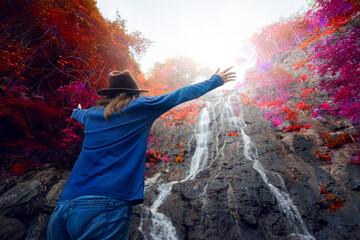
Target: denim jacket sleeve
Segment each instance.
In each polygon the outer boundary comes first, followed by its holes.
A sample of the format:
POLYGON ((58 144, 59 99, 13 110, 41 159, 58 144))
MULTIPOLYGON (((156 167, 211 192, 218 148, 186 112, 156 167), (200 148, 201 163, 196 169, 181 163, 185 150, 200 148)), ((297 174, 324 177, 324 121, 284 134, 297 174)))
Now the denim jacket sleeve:
POLYGON ((85 124, 85 116, 88 110, 79 108, 75 108, 77 109, 74 109, 72 113, 72 117, 82 124, 85 124))
POLYGON ((158 117, 167 111, 176 106, 184 102, 195 99, 216 88, 224 84, 222 78, 218 75, 213 75, 211 78, 205 81, 195 84, 180 88, 170 93, 155 97, 145 97, 142 101, 147 107, 151 112, 154 117, 158 117))

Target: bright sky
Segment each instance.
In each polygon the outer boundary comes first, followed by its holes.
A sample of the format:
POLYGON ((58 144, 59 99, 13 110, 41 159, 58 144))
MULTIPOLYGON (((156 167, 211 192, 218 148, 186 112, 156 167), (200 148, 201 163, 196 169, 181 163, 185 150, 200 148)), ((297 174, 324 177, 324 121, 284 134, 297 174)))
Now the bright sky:
POLYGON ((163 62, 167 59, 182 56, 188 57, 203 66, 208 66, 215 71, 219 67, 223 68, 234 65, 236 71, 241 71, 241 67, 236 65, 236 59, 250 55, 241 49, 254 32, 260 31, 262 27, 276 22, 281 18, 287 17, 307 7, 306 0, 200 0, 97 0, 97 5, 104 17, 112 20, 116 18, 117 9, 121 17, 127 21, 128 32, 139 31, 147 38, 154 42, 139 61, 143 72, 147 73, 152 67, 155 62, 163 62))

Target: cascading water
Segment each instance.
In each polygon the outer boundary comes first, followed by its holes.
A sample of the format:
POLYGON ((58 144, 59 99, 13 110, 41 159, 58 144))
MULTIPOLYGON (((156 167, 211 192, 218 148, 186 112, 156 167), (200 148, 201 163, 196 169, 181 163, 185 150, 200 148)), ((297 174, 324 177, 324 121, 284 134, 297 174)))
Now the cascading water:
MULTIPOLYGON (((144 205, 142 206, 144 210, 144 215, 141 219, 138 229, 143 235, 144 238, 146 239, 150 238, 156 240, 156 239, 161 240, 178 240, 175 227, 173 225, 171 220, 165 215, 159 212, 158 213, 158 208, 162 205, 168 196, 171 192, 173 185, 178 182, 174 181, 173 182, 167 183, 159 184, 157 190, 159 191, 157 199, 153 203, 150 207, 144 205), (151 219, 152 225, 149 235, 143 231, 143 219, 151 219)), ((149 186, 145 188, 145 192, 149 190, 149 186)))
MULTIPOLYGON (((172 223, 170 219, 163 214, 158 212, 158 208, 162 205, 168 196, 171 192, 173 185, 177 183, 186 181, 190 179, 194 179, 197 174, 206 167, 208 158, 208 140, 210 136, 211 132, 209 129, 210 121, 209 107, 204 107, 201 112, 199 118, 198 122, 195 128, 196 144, 195 152, 190 163, 190 166, 184 178, 180 181, 174 181, 169 183, 165 183, 158 186, 158 192, 159 190, 158 198, 154 202, 151 207, 145 207, 147 211, 151 211, 151 218, 153 226, 150 235, 152 239, 167 240, 173 240, 178 239, 176 234, 176 230, 172 223)), ((141 228, 142 222, 140 224, 139 230, 144 233, 141 228)))
MULTIPOLYGON (((227 131, 229 127, 240 132, 243 140, 243 152, 238 152, 239 155, 244 154, 246 161, 252 161, 252 168, 259 173, 260 177, 267 186, 272 194, 276 197, 279 208, 285 215, 294 231, 288 235, 298 239, 311 240, 315 239, 308 231, 298 211, 286 189, 284 182, 280 175, 265 169, 259 161, 256 147, 244 130, 246 125, 243 119, 240 107, 237 103, 238 101, 237 97, 234 93, 228 96, 220 91, 216 91, 211 101, 207 101, 199 116, 195 130, 196 148, 183 180, 160 184, 157 189, 159 193, 157 198, 150 207, 144 207, 151 216, 152 226, 150 235, 144 233, 141 228, 142 224, 142 219, 140 224, 139 229, 143 233, 145 238, 149 237, 152 239, 166 239, 173 240, 178 238, 175 228, 170 218, 158 212, 158 208, 163 204, 171 193, 174 184, 194 180, 197 174, 205 169, 213 168, 217 160, 223 161, 224 153, 224 149, 226 145, 226 139, 221 139, 220 135, 227 131), (276 187, 271 182, 270 176, 280 179, 281 186, 276 187), (209 140, 212 136, 215 140, 211 150, 209 148, 209 140)), ((215 179, 221 172, 221 166, 215 170, 215 179)), ((202 198, 203 204, 201 211, 206 211, 205 206, 206 199, 202 198)), ((206 195, 208 184, 206 183, 203 195, 206 195)), ((229 187, 230 195, 233 190, 231 184, 229 187)))
MULTIPOLYGON (((282 189, 280 189, 271 184, 265 169, 264 168, 258 159, 258 155, 256 147, 251 141, 249 137, 244 130, 246 125, 242 117, 241 111, 239 111, 239 117, 233 120, 233 123, 235 123, 235 126, 240 128, 241 134, 243 138, 244 150, 244 155, 246 159, 253 162, 252 166, 260 175, 265 184, 268 186, 271 192, 276 198, 278 202, 279 207, 285 214, 291 225, 294 229, 295 233, 288 234, 299 237, 300 239, 309 240, 316 239, 311 235, 310 235, 303 221, 301 216, 289 195, 286 190, 285 185, 283 180, 279 174, 275 173, 280 180, 282 184, 282 189)), ((225 104, 226 106, 232 105, 228 100, 225 104)))
POLYGON ((210 117, 208 108, 210 107, 207 105, 209 107, 206 107, 201 111, 198 123, 195 128, 196 146, 194 154, 190 163, 190 166, 187 171, 186 177, 181 181, 184 181, 195 178, 196 174, 200 172, 207 165, 208 157, 208 140, 211 134, 211 131, 209 131, 210 117))
POLYGON ((171 193, 172 187, 176 182, 169 182, 171 183, 160 184, 158 187, 159 195, 150 208, 153 217, 152 218, 153 227, 150 234, 153 239, 165 239, 174 240, 178 239, 175 228, 172 224, 171 220, 163 214, 162 214, 158 212, 157 211, 160 205, 166 200, 167 196, 171 193))

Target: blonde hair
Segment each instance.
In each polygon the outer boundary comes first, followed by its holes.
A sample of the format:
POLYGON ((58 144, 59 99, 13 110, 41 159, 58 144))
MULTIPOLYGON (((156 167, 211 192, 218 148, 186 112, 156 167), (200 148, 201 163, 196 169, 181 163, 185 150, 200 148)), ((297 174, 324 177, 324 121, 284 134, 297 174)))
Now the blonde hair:
POLYGON ((114 97, 108 96, 104 98, 97 101, 94 105, 98 108, 100 108, 105 107, 104 114, 104 118, 107 120, 110 115, 116 112, 120 114, 123 109, 132 101, 139 97, 140 96, 139 94, 135 94, 135 95, 123 92, 119 94, 114 97))

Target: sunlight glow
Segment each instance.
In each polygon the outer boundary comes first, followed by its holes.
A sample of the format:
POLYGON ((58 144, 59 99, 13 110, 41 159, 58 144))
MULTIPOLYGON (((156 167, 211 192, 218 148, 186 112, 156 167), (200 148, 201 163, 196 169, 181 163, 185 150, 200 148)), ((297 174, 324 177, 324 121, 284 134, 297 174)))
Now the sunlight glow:
POLYGON ((97 5, 104 16, 114 21, 117 9, 122 18, 126 19, 129 32, 140 30, 143 35, 154 42, 140 61, 142 71, 146 73, 152 67, 155 62, 163 62, 167 59, 179 56, 189 57, 203 66, 208 66, 215 71, 219 67, 223 68, 233 65, 238 72, 242 68, 235 63, 239 57, 247 58, 250 56, 239 56, 242 47, 255 31, 259 31, 262 27, 277 21, 281 17, 286 17, 306 6, 306 0, 279 0, 270 2, 265 0, 243 1, 231 0, 223 1, 219 0, 177 1, 169 1, 155 0, 151 1, 139 0, 130 1, 120 0, 115 2, 110 0, 98 0, 97 5))

